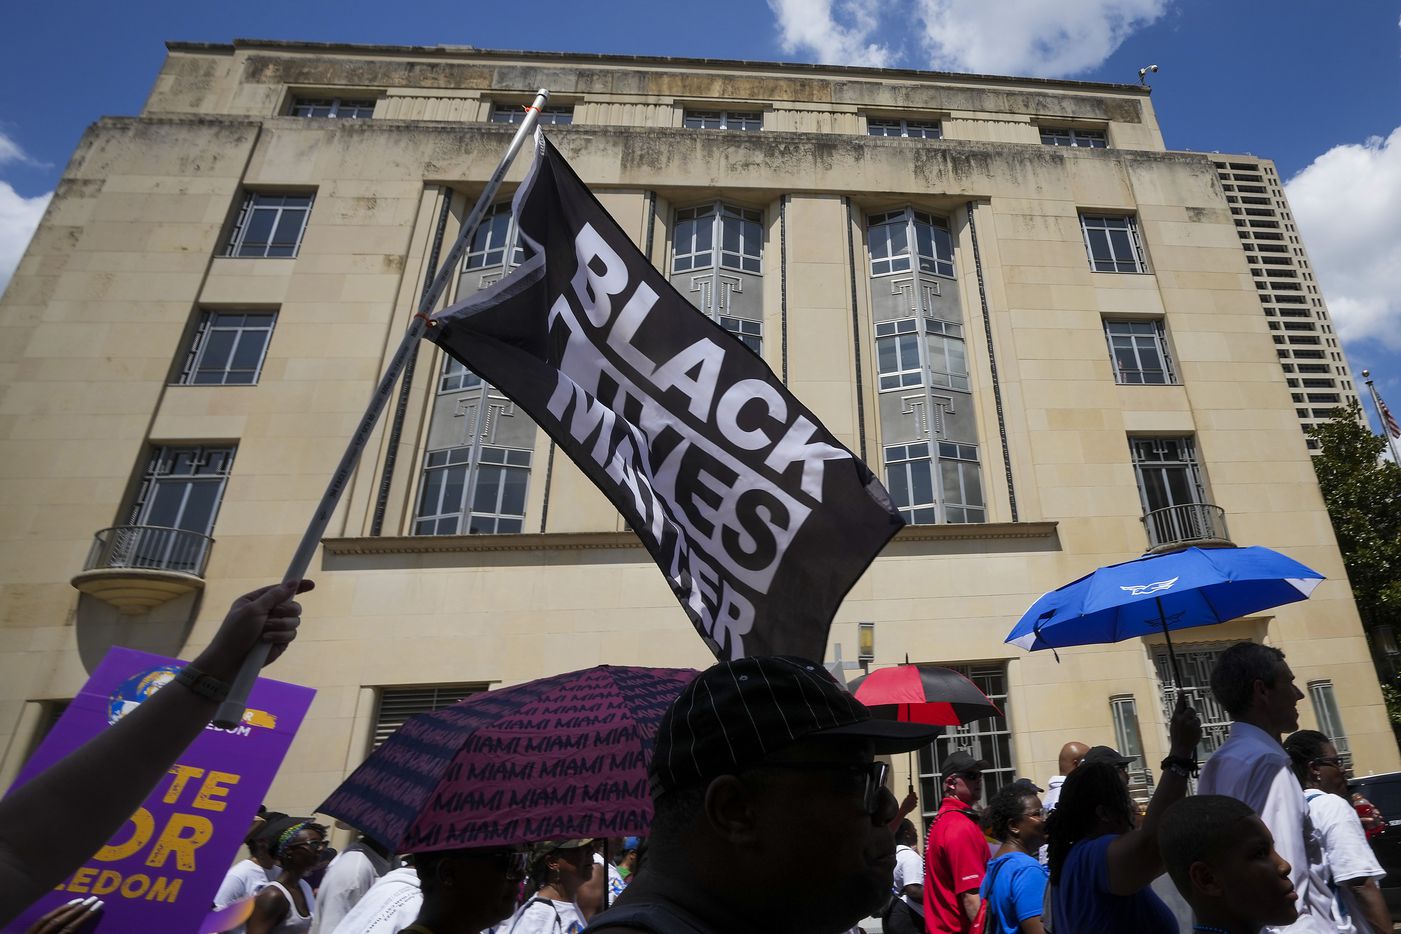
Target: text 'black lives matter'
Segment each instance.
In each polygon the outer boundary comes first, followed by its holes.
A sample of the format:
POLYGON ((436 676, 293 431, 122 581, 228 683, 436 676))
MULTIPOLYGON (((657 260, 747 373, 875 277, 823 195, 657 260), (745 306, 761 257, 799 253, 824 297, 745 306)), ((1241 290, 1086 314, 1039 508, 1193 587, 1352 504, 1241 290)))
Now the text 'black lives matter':
POLYGON ((882 484, 783 385, 760 357, 689 303, 641 253, 542 134, 532 168, 513 205, 531 254, 511 276, 436 316, 427 336, 526 410, 608 497, 652 555, 697 631, 720 659, 769 653, 823 658, 831 619, 851 586, 903 523, 882 484))

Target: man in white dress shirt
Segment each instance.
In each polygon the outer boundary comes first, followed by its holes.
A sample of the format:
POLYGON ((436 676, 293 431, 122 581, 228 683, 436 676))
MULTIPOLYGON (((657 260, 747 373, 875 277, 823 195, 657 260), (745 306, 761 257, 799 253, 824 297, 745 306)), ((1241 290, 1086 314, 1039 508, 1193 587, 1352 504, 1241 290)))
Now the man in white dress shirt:
POLYGON ((1282 652, 1275 648, 1243 641, 1225 651, 1214 666, 1210 681, 1212 693, 1233 720, 1228 741, 1212 755, 1201 770, 1197 793, 1228 795, 1252 807, 1273 834, 1275 850, 1291 864, 1290 876, 1298 895, 1299 919, 1288 927, 1264 929, 1292 934, 1333 934, 1331 919, 1309 912, 1310 864, 1321 863, 1322 857, 1312 829, 1304 796, 1279 737, 1298 728, 1298 701, 1303 698, 1282 652))

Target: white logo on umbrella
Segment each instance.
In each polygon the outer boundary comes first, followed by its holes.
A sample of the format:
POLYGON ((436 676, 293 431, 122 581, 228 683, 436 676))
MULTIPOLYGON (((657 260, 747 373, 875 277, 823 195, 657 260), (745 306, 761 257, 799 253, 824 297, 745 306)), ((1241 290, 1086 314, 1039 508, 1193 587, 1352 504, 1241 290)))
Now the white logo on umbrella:
POLYGON ((1168 580, 1160 581, 1144 585, 1137 585, 1121 586, 1120 589, 1128 592, 1134 596, 1141 596, 1169 589, 1179 580, 1179 577, 1175 577, 1168 580))

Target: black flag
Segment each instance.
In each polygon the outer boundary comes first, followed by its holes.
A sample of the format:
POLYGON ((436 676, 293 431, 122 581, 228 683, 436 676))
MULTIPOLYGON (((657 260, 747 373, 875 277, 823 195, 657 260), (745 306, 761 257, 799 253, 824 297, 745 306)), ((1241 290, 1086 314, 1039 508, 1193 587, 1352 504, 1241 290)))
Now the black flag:
POLYGON ((513 205, 520 230, 534 252, 512 275, 435 317, 427 336, 511 398, 536 421, 608 496, 654 558, 697 630, 719 659, 777 653, 822 659, 832 618, 846 593, 902 523, 886 491, 863 462, 833 437, 749 348, 691 305, 641 253, 542 134, 532 168, 513 205))

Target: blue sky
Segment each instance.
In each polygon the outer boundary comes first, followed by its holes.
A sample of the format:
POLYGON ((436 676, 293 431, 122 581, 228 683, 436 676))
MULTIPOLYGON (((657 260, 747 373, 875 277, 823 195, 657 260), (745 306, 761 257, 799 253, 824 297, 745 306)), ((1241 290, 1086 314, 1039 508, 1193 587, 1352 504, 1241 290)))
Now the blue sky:
POLYGON ((481 2, 390 4, 360 0, 248 0, 234 5, 142 0, 133 3, 77 2, 9 4, 0 38, 0 288, 5 283, 83 129, 101 115, 138 113, 163 59, 167 39, 225 42, 237 37, 403 44, 462 44, 480 47, 839 63, 1132 82, 1141 66, 1156 62, 1153 101, 1169 148, 1250 153, 1275 159, 1355 375, 1369 366, 1394 412, 1401 410, 1401 3, 1375 0, 1255 3, 1218 0, 717 0, 701 5, 652 0, 614 0, 600 4, 540 0, 525 7, 481 2))

